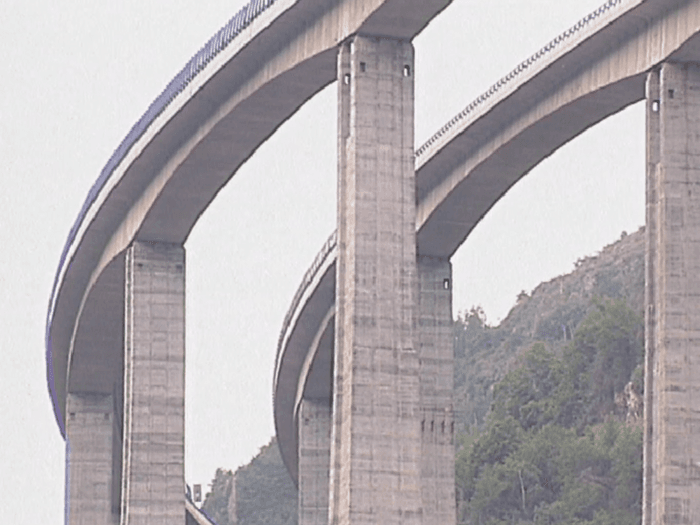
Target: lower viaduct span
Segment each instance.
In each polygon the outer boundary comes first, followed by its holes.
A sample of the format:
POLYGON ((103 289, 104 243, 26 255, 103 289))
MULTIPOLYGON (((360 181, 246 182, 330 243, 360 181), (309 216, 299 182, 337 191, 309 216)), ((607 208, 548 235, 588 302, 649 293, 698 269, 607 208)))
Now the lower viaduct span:
POLYGON ((339 127, 339 226, 305 277, 284 322, 275 369, 274 404, 276 426, 284 461, 300 489, 300 524, 455 523, 452 426, 451 256, 497 200, 535 165, 589 127, 637 101, 647 99, 646 389, 644 453, 644 525, 700 523, 700 349, 697 336, 700 320, 700 124, 700 0, 611 0, 517 67, 413 152, 413 39, 451 0, 253 0, 210 40, 167 87, 117 149, 88 195, 63 251, 50 300, 46 331, 48 384, 59 428, 67 441, 66 523, 72 524, 203 523, 207 521, 184 496, 184 340, 185 240, 201 213, 258 146, 315 93, 337 79, 339 127))

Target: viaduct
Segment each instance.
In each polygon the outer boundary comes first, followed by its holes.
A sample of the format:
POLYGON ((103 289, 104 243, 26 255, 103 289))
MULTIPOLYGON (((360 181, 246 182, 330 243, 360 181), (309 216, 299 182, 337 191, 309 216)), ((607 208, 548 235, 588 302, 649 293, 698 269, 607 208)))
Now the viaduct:
POLYGON ((610 0, 504 77, 415 151, 413 141, 413 39, 451 0, 253 0, 223 27, 168 85, 115 151, 90 191, 63 249, 50 300, 46 331, 47 381, 59 428, 66 439, 66 523, 71 525, 209 523, 184 494, 184 361, 185 241, 197 220, 217 193, 265 140, 309 98, 335 80, 338 88, 338 226, 306 275, 290 307, 280 337, 274 378, 274 415, 283 459, 299 488, 300 524, 454 524, 454 491, 450 257, 497 200, 535 165, 587 128, 637 101, 647 100, 646 348, 643 524, 700 524, 700 267, 700 0, 610 0))

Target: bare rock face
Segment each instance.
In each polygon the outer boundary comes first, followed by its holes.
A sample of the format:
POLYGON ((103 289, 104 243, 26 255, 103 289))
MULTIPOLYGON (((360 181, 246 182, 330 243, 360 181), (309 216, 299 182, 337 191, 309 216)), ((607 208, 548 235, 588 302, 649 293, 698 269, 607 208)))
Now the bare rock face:
POLYGON ((644 400, 635 383, 631 381, 628 382, 623 391, 616 394, 615 399, 615 404, 618 411, 622 416, 627 424, 632 425, 641 423, 643 416, 643 408, 644 400))
MULTIPOLYGON (((467 427, 481 426, 490 406, 493 385, 502 379, 516 364, 519 357, 537 342, 543 342, 550 349, 559 352, 571 341, 579 323, 592 311, 594 298, 624 299, 631 309, 642 315, 644 298, 644 228, 631 234, 623 233, 618 241, 605 247, 598 254, 579 259, 571 273, 554 278, 537 286, 531 293, 521 292, 515 305, 504 320, 497 326, 488 326, 478 308, 461 314, 455 325, 455 398, 457 431, 464 431, 467 427)), ((637 410, 642 413, 641 405, 637 410)))

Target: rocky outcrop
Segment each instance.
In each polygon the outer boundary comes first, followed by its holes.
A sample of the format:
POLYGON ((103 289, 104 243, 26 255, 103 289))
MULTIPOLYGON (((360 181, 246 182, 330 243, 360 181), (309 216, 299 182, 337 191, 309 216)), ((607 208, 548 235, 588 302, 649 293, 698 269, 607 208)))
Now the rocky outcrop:
POLYGON ((559 352, 571 341, 579 323, 592 311, 594 298, 623 299, 636 312, 642 315, 644 295, 644 228, 632 234, 623 233, 618 241, 603 248, 599 253, 577 260, 573 271, 540 284, 530 293, 519 294, 517 303, 498 327, 487 326, 478 308, 461 316, 455 324, 455 399, 457 431, 481 426, 490 406, 493 385, 515 366, 519 357, 537 342, 543 342, 549 349, 559 352))

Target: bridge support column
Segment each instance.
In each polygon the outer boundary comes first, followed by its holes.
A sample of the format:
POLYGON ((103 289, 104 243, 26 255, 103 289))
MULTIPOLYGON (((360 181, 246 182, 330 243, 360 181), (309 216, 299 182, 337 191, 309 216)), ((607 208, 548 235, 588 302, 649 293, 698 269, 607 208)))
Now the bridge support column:
POLYGON ((128 249, 126 267, 124 410, 124 440, 122 500, 122 525, 160 525, 185 523, 184 440, 184 373, 185 251, 179 244, 136 242, 128 249))
POLYGON ((419 364, 414 335, 416 295, 415 182, 413 151, 413 49, 411 43, 392 39, 357 36, 342 46, 339 55, 339 194, 336 328, 331 488, 331 523, 339 525, 412 525, 421 523, 420 453, 419 364))
POLYGON ((421 477, 423 518, 424 524, 454 525, 456 521, 454 443, 453 392, 454 362, 454 348, 452 324, 452 275, 450 261, 422 256, 418 258, 419 306, 417 321, 417 336, 419 341, 422 451, 421 456, 421 477))
POLYGON ((118 506, 113 506, 113 483, 119 483, 119 479, 113 475, 113 460, 114 404, 112 395, 96 393, 69 393, 67 397, 66 410, 66 435, 67 439, 66 464, 67 471, 66 488, 66 514, 65 524, 70 525, 114 525, 119 522, 118 506))
POLYGON ((648 84, 647 263, 646 320, 646 358, 645 460, 644 525, 660 525, 700 523, 700 65, 665 63, 659 71, 650 73, 648 84))
POLYGON ((328 525, 329 474, 330 454, 331 410, 328 400, 313 400, 303 399, 301 405, 299 415, 299 426, 298 493, 299 525, 328 525))

